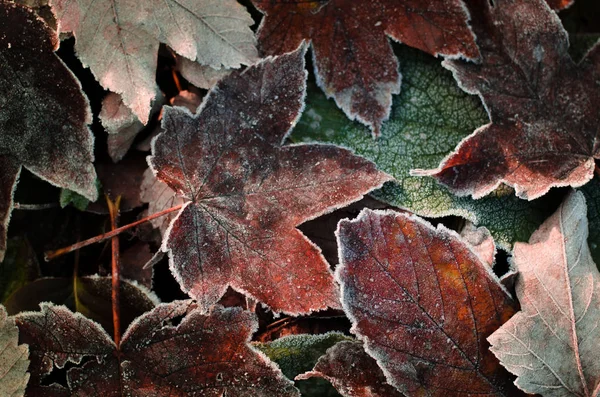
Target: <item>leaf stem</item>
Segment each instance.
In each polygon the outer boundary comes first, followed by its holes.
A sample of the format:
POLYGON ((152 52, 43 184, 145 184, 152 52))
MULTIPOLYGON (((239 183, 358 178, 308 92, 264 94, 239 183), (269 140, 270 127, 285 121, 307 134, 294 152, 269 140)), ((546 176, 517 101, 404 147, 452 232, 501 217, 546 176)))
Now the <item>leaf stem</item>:
POLYGON ((20 210, 44 210, 58 207, 58 203, 35 204, 28 204, 16 203, 16 201, 13 205, 13 209, 20 210))
POLYGON ((151 215, 139 220, 106 233, 94 237, 63 248, 51 251, 46 251, 44 257, 46 261, 49 261, 65 254, 95 243, 101 242, 111 238, 119 234, 124 231, 156 218, 160 217, 179 210, 182 208, 184 204, 180 204, 151 215))
MULTIPOLYGON (((119 296, 120 288, 119 245, 119 240, 118 235, 114 235, 111 240, 112 256, 111 254, 112 264, 112 289, 111 293, 112 303, 113 327, 114 342, 118 350, 120 345, 120 294, 119 296)), ((114 202, 106 195, 106 199, 109 211, 111 226, 111 231, 117 230, 117 225, 121 196, 118 196, 114 202)))

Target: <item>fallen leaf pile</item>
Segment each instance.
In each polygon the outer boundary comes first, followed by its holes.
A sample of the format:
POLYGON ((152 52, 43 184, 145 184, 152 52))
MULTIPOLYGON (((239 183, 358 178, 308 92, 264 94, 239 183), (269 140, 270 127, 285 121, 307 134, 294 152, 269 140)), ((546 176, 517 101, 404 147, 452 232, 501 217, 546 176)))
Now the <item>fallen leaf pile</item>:
POLYGON ((483 396, 600 397, 600 181, 600 43, 600 3, 584 0, 293 0, 175 0, 136 2, 129 0, 0 0, 0 396, 416 397, 483 396))

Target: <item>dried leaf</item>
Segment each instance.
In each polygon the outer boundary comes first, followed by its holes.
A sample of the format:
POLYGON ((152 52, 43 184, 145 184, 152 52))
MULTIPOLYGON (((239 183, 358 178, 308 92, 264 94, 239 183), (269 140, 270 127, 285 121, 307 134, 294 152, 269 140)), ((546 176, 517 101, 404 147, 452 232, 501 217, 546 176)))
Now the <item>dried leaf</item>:
POLYGON ((153 156, 148 160, 157 175, 188 202, 171 225, 162 247, 169 252, 171 270, 185 292, 198 301, 205 310, 218 301, 229 286, 271 307, 274 311, 295 314, 339 306, 337 290, 327 263, 318 249, 295 226, 357 200, 370 190, 382 185, 390 177, 376 169, 374 165, 344 149, 326 145, 281 145, 299 116, 305 93, 304 48, 292 53, 266 60, 241 72, 234 72, 222 80, 209 92, 195 117, 182 108, 165 108, 162 127, 165 131, 153 141, 153 156))
POLYGON ((72 190, 92 200, 96 200, 95 172, 93 166, 93 136, 86 125, 92 121, 89 104, 81 91, 80 84, 54 53, 58 45, 58 36, 29 9, 11 2, 0 0, 0 24, 3 28, 0 37, 0 122, 0 203, 0 262, 3 258, 6 247, 6 232, 12 208, 12 195, 22 166, 41 178, 57 186, 72 190))
POLYGON ((345 397, 403 397, 403 394, 387 383, 384 375, 376 360, 366 353, 361 342, 353 341, 342 341, 327 350, 326 354, 319 359, 313 370, 297 376, 295 380, 304 380, 316 377, 320 377, 329 380, 341 393, 345 397))
POLYGON ((118 353, 114 344, 106 332, 96 323, 61 306, 41 304, 41 312, 24 313, 15 317, 23 341, 31 344, 31 381, 27 392, 33 395, 43 395, 52 389, 73 395, 134 396, 187 396, 196 394, 206 397, 220 397, 226 395, 245 397, 299 396, 297 390, 265 356, 250 347, 248 341, 258 325, 255 316, 238 308, 223 308, 217 305, 209 314, 203 315, 190 300, 161 305, 137 319, 123 336, 118 353), (56 368, 63 368, 68 361, 76 365, 66 371, 69 390, 60 385, 43 386, 43 379, 56 368), (183 318, 176 326, 171 323, 179 318, 183 318))
POLYGON ((152 101, 156 93, 155 74, 159 43, 166 43, 177 53, 187 58, 218 69, 222 66, 236 68, 243 64, 252 64, 256 59, 255 39, 250 27, 254 22, 244 8, 234 0, 187 0, 145 1, 141 3, 131 0, 103 0, 83 2, 66 0, 50 0, 51 5, 56 13, 60 31, 73 33, 76 39, 75 50, 82 63, 89 68, 103 87, 122 95, 123 101, 133 112, 143 124, 147 123, 152 101))
POLYGON ((514 250, 514 261, 519 273, 516 283, 516 291, 522 310, 488 338, 492 346, 491 350, 508 370, 518 376, 515 384, 529 393, 538 393, 548 397, 578 396, 593 397, 600 395, 600 361, 597 356, 600 349, 600 274, 593 261, 587 244, 588 230, 586 201, 581 192, 572 192, 558 209, 532 236, 529 243, 516 243, 514 250))
MULTIPOLYGON (((139 132, 145 127, 136 115, 124 104, 121 96, 110 91, 102 101, 102 108, 99 115, 100 120, 108 135, 107 139, 108 153, 111 158, 114 162, 118 162, 123 158, 130 148, 139 132)), ((153 103, 150 113, 150 118, 155 113, 159 111, 164 101, 162 94, 157 88, 156 94, 156 98, 153 103)))
POLYGON ((517 305, 500 284, 487 265, 483 264, 457 234, 441 226, 436 229, 418 217, 398 213, 364 210, 355 221, 340 221, 337 234, 340 247, 340 265, 335 271, 342 288, 342 301, 346 312, 353 323, 352 331, 363 341, 367 352, 376 359, 386 375, 387 381, 408 396, 484 395, 491 396, 520 396, 509 375, 500 365, 488 348, 487 337, 514 314, 517 305))
POLYGON ((495 260, 496 250, 495 242, 488 229, 484 227, 477 227, 472 223, 467 220, 465 225, 460 232, 460 234, 464 241, 467 242, 483 263, 487 265, 491 268, 493 268, 495 260))
POLYGON ((492 6, 488 0, 474 0, 471 9, 478 11, 473 23, 483 60, 480 65, 449 59, 442 64, 452 71, 464 90, 479 94, 488 109, 491 122, 477 130, 458 145, 457 149, 434 170, 415 172, 420 175, 433 175, 458 195, 471 195, 475 198, 483 197, 502 183, 514 186, 517 196, 531 200, 543 195, 553 186, 581 186, 593 178, 594 158, 600 158, 599 147, 596 143, 598 132, 600 91, 595 83, 600 79, 600 45, 596 45, 578 65, 568 55, 568 36, 559 19, 543 0, 497 0, 492 6))
POLYGON ((308 1, 251 0, 265 15, 258 32, 260 48, 264 54, 271 55, 294 51, 304 39, 312 41, 315 69, 318 84, 328 96, 333 98, 350 119, 356 119, 370 126, 376 136, 382 123, 389 115, 392 95, 400 92, 400 76, 397 62, 386 36, 434 55, 461 56, 476 59, 479 55, 471 30, 467 24, 468 15, 461 0, 437 0, 433 1, 413 0, 396 1, 392 0, 377 0, 362 2, 344 0, 308 1))
POLYGON ((176 56, 176 70, 178 70, 185 79, 198 88, 209 89, 215 85, 219 80, 231 73, 231 70, 225 69, 215 69, 211 67, 194 62, 184 57, 176 56))
POLYGON ((19 336, 18 330, 13 319, 8 317, 4 307, 0 304, 0 390, 3 396, 19 397, 24 395, 27 384, 30 376, 27 371, 29 364, 28 356, 29 356, 28 346, 24 344, 18 344, 19 336))

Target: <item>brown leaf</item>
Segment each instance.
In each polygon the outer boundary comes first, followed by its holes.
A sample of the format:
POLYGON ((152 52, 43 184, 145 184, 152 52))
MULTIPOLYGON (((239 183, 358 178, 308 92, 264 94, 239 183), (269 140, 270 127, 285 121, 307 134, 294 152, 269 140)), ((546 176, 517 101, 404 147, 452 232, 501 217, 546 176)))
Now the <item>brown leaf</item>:
POLYGON ((579 64, 575 64, 568 54, 568 36, 557 16, 543 0, 496 0, 492 6, 488 0, 472 0, 473 24, 482 56, 482 63, 476 64, 455 60, 444 61, 443 65, 452 71, 462 88, 468 92, 479 94, 488 110, 492 122, 481 127, 460 143, 456 150, 434 170, 415 172, 421 175, 433 175, 458 195, 471 195, 478 198, 490 193, 502 182, 515 188, 517 196, 531 200, 543 195, 553 186, 581 186, 593 178, 594 158, 600 158, 600 146, 596 144, 598 135, 600 91, 596 83, 600 78, 600 45, 596 45, 579 64))
POLYGON ((183 289, 206 310, 220 298, 229 286, 271 307, 274 311, 298 314, 339 306, 338 293, 329 267, 319 250, 295 226, 357 200, 365 194, 390 179, 370 162, 354 155, 350 151, 330 145, 281 145, 299 117, 305 93, 304 48, 292 53, 266 60, 241 72, 234 72, 219 82, 207 95, 195 116, 180 108, 165 108, 162 127, 165 131, 154 140, 153 153, 149 161, 158 178, 165 182, 188 202, 170 226, 162 248, 169 251, 171 270, 183 289))
POLYGON ((491 350, 508 370, 518 376, 516 385, 530 393, 538 393, 548 397, 578 396, 593 397, 600 395, 600 361, 597 356, 600 349, 600 274, 591 256, 587 241, 588 233, 587 210, 585 199, 581 192, 572 192, 558 209, 531 237, 529 243, 516 243, 514 250, 514 261, 519 272, 516 284, 516 291, 522 310, 488 338, 492 346, 491 350))
POLYGON ((340 247, 340 265, 335 271, 342 288, 342 301, 346 312, 353 323, 352 331, 363 340, 368 353, 376 359, 390 383, 408 396, 484 395, 493 396, 519 396, 519 392, 514 386, 509 375, 500 365, 488 348, 487 337, 514 314, 516 305, 490 270, 456 233, 441 226, 436 229, 424 221, 414 216, 392 212, 364 210, 355 221, 340 221, 337 234, 340 247))
POLYGON ((191 301, 180 301, 161 305, 137 319, 124 334, 118 350, 106 332, 96 323, 61 306, 42 304, 41 311, 21 314, 15 317, 23 340, 31 344, 31 378, 28 395, 46 395, 52 387, 61 393, 69 392, 73 395, 132 396, 188 396, 196 394, 206 397, 220 397, 226 395, 245 397, 300 396, 296 389, 266 357, 250 347, 248 342, 257 325, 254 315, 237 308, 214 307, 209 314, 202 314, 191 301), (49 387, 42 385, 43 379, 56 368, 63 368, 67 361, 76 364, 67 371, 68 389, 56 385, 49 387), (176 325, 172 323, 180 318, 181 322, 176 325))
POLYGON ((326 354, 320 358, 312 371, 296 376, 295 380, 303 380, 315 377, 321 377, 329 380, 344 397, 400 397, 405 396, 386 382, 385 376, 375 360, 364 351, 362 343, 355 341, 342 341, 327 350, 326 354))
POLYGON ((93 137, 87 125, 92 120, 89 104, 74 76, 54 53, 58 46, 58 38, 55 32, 51 29, 29 9, 11 2, 0 0, 0 24, 3 28, 0 40, 0 139, 0 262, 4 257, 6 246, 6 233, 12 207, 12 196, 22 166, 41 178, 57 186, 74 191, 94 201, 97 195, 95 183, 96 176, 93 166, 93 137))
POLYGON ((332 97, 349 118, 358 120, 370 126, 374 134, 378 135, 381 124, 388 118, 391 106, 391 96, 400 92, 400 75, 398 71, 398 63, 386 36, 434 55, 461 56, 476 59, 479 55, 472 32, 467 24, 468 16, 461 0, 373 0, 360 2, 349 0, 288 1, 271 0, 252 0, 256 7, 266 15, 257 32, 261 51, 267 55, 281 54, 295 50, 303 40, 310 40, 312 44, 317 81, 328 97, 332 97))

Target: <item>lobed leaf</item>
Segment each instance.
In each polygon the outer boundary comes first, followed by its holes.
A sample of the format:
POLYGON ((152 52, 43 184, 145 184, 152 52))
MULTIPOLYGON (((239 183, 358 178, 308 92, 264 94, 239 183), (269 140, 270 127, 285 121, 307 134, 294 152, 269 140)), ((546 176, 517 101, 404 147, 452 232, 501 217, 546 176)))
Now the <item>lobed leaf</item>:
POLYGON ((398 63, 386 36, 434 55, 461 56, 473 59, 479 56, 472 32, 467 23, 468 16, 462 0, 437 0, 433 1, 413 0, 379 0, 359 2, 349 0, 307 1, 251 0, 265 15, 257 33, 261 51, 267 55, 281 54, 295 50, 303 40, 310 40, 312 44, 315 70, 318 84, 329 97, 333 97, 338 105, 351 120, 355 119, 370 126, 375 136, 379 135, 381 123, 389 117, 392 95, 400 92, 401 77, 398 71, 398 63))
POLYGON ((76 39, 75 50, 83 65, 88 66, 103 87, 121 95, 124 102, 142 122, 146 125, 156 91, 155 76, 159 43, 165 43, 182 56, 217 69, 221 67, 238 67, 242 64, 252 64, 256 59, 255 39, 250 27, 254 22, 244 8, 234 0, 186 0, 146 1, 142 3, 131 0, 100 0, 92 1, 50 0, 56 14, 59 30, 63 32, 73 32, 76 39))
POLYGON ((444 61, 443 65, 452 71, 464 90, 479 94, 486 105, 491 122, 477 130, 459 144, 455 152, 442 161, 437 169, 415 172, 420 175, 432 175, 458 195, 471 195, 475 198, 483 197, 503 183, 514 186, 517 196, 530 200, 544 195, 551 187, 566 186, 580 187, 592 178, 594 170, 594 159, 600 157, 597 144, 599 113, 596 105, 600 100, 600 90, 595 83, 600 79, 600 45, 596 44, 578 65, 568 55, 568 36, 558 17, 543 0, 498 0, 493 5, 487 0, 472 0, 469 7, 478 13, 472 20, 483 62, 476 64, 453 60, 444 61))
POLYGON ((24 395, 25 391, 30 375, 27 371, 29 365, 28 354, 29 356, 28 346, 24 344, 18 344, 19 338, 18 336, 19 332, 13 319, 7 316, 7 313, 4 307, 0 304, 0 390, 4 396, 19 397, 24 395))
POLYGON ((390 178, 368 161, 354 155, 349 150, 327 145, 281 145, 300 115, 305 93, 304 48, 295 52, 266 60, 241 72, 234 72, 219 82, 207 95, 195 116, 180 108, 165 108, 162 127, 165 131, 153 141, 153 151, 149 161, 158 178, 188 202, 171 225, 163 242, 163 249, 169 252, 171 269, 180 286, 206 310, 220 298, 229 286, 266 304, 275 311, 295 314, 339 306, 337 290, 329 267, 319 250, 296 228, 299 224, 357 200, 390 178))
POLYGON ((23 340, 31 344, 31 380, 27 395, 70 395, 137 396, 159 395, 184 396, 196 394, 208 397, 231 395, 243 397, 299 396, 297 390, 265 356, 251 348, 248 344, 251 334, 257 329, 257 320, 251 312, 217 306, 208 314, 204 314, 189 300, 160 305, 137 319, 124 334, 118 350, 105 331, 96 323, 61 306, 41 303, 41 312, 21 313, 15 318, 23 340), (67 362, 75 363, 67 372, 68 389, 56 384, 45 386, 42 380, 56 367, 62 369, 67 362), (177 326, 172 322, 181 318, 177 326))

